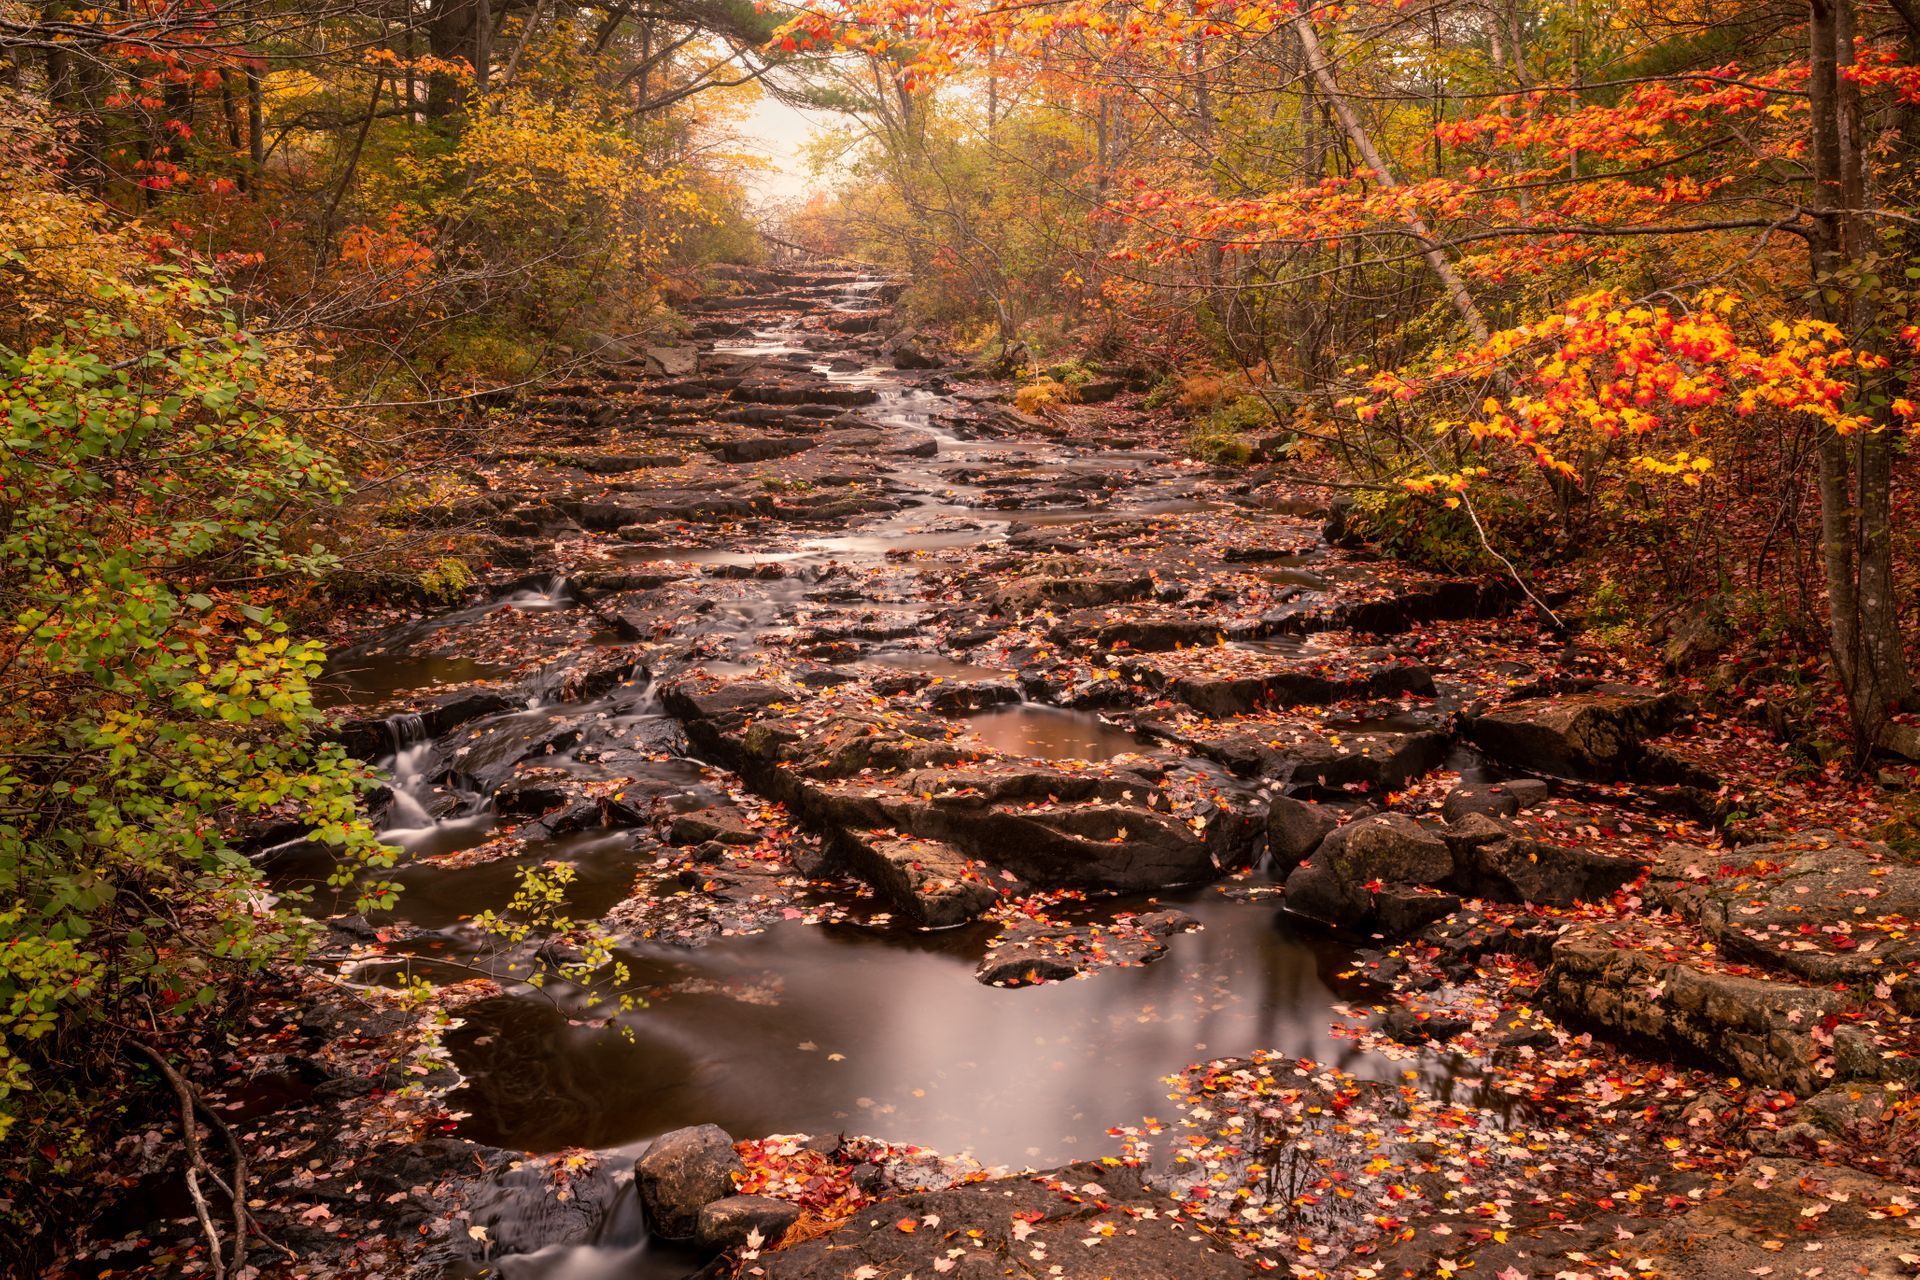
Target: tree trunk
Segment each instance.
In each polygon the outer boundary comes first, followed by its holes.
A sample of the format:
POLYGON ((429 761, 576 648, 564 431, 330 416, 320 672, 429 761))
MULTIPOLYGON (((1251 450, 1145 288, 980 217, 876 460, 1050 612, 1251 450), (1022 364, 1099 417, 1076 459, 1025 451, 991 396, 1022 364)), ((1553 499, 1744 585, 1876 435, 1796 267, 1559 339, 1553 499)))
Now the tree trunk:
MULTIPOLYGON (((1401 186, 1341 90, 1325 58, 1310 19, 1301 14, 1293 19, 1294 28, 1320 91, 1330 103, 1344 131, 1381 186, 1391 191, 1401 186)), ((1490 328, 1443 250, 1419 215, 1410 213, 1402 220, 1421 248, 1421 256, 1440 283, 1448 299, 1474 339, 1483 343, 1490 335, 1490 328)))
MULTIPOLYGON (((1849 437, 1823 427, 1817 456, 1823 562, 1828 597, 1830 640, 1836 673, 1847 696, 1858 749, 1864 752, 1885 739, 1892 714, 1913 699, 1913 685, 1901 637, 1893 574, 1891 496, 1892 430, 1882 421, 1849 437)), ((1840 70, 1852 62, 1854 30, 1850 0, 1810 0, 1810 147, 1814 179, 1810 265, 1822 317, 1862 342, 1872 322, 1872 304, 1851 276, 1858 257, 1866 192, 1857 95, 1840 70)))

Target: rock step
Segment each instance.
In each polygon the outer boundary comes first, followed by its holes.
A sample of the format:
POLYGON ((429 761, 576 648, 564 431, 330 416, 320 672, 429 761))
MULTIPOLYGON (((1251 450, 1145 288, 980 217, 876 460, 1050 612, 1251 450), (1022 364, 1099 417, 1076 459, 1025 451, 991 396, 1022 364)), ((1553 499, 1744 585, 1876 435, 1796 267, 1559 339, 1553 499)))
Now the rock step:
POLYGON ((1644 920, 1629 929, 1584 925, 1573 928, 1554 942, 1543 988, 1548 1004, 1560 1014, 1601 1028, 1614 1035, 1658 1044, 1672 1051, 1705 1059, 1748 1080, 1805 1094, 1819 1090, 1835 1075, 1830 1022, 1857 1007, 1847 994, 1773 978, 1730 972, 1693 958, 1699 944, 1682 931, 1644 920))

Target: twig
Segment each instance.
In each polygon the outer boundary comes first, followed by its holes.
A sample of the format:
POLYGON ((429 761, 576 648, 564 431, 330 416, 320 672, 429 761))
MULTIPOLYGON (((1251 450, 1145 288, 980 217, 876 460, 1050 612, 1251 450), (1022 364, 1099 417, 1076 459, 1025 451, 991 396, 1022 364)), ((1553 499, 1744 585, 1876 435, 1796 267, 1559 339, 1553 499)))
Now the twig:
POLYGON ((209 1247, 209 1263, 215 1280, 225 1280, 229 1272, 237 1275, 243 1268, 247 1257, 246 1160, 237 1136, 205 1103, 189 1081, 157 1050, 139 1039, 129 1042, 154 1064, 172 1087, 179 1105, 185 1152, 187 1157, 186 1183, 209 1247), (233 1183, 229 1187, 206 1162, 200 1144, 195 1116, 196 1110, 208 1118, 211 1127, 223 1134, 234 1163, 233 1183), (233 1237, 229 1259, 223 1263, 220 1237, 198 1177, 203 1172, 229 1196, 233 1212, 233 1237))

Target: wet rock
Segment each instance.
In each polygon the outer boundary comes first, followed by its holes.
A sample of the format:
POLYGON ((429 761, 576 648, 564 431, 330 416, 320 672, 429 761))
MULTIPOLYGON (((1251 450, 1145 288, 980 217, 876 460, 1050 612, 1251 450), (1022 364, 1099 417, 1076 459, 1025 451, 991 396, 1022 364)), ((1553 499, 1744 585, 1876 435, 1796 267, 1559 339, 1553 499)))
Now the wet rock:
POLYGON ((1215 643, 1224 632, 1221 621, 1159 606, 1140 606, 1122 613, 1095 608, 1074 611, 1060 618, 1052 630, 1052 637, 1062 643, 1087 642, 1103 652, 1125 649, 1137 652, 1156 652, 1215 643))
POLYGON ((777 405, 805 405, 810 404, 852 407, 869 405, 879 401, 879 393, 871 388, 821 383, 775 383, 738 386, 731 394, 738 402, 777 405))
POLYGON ((961 683, 943 683, 931 689, 924 700, 931 710, 946 714, 969 712, 1018 703, 1021 699, 1020 690, 1010 683, 981 680, 961 683))
POLYGON ((1416 933, 1427 926, 1451 916, 1461 908, 1461 899, 1453 894, 1425 886, 1389 884, 1372 893, 1372 917, 1375 928, 1390 937, 1405 937, 1416 933))
POLYGON ((752 437, 709 442, 708 449, 722 461, 732 463, 753 463, 787 457, 804 452, 814 447, 815 441, 804 436, 779 436, 775 437, 752 437))
POLYGON ((535 817, 551 812, 571 802, 575 793, 557 781, 540 779, 515 779, 495 791, 492 797, 495 810, 504 815, 535 817))
POLYGON ((676 815, 671 821, 667 834, 667 843, 677 846, 698 845, 709 841, 734 845, 750 845, 758 843, 762 835, 739 815, 716 809, 703 809, 676 815))
POLYGON ((1014 920, 994 942, 976 970, 976 980, 989 985, 1022 986, 1061 981, 1109 967, 1144 965, 1167 954, 1167 937, 1200 927, 1197 921, 1182 911, 1168 910, 1139 914, 1123 914, 1108 922, 1089 924, 1030 919, 1014 920))
POLYGON ((1362 698, 1390 698, 1410 694, 1430 697, 1435 690, 1431 671, 1419 664, 1394 660, 1365 651, 1333 664, 1323 654, 1293 658, 1242 650, 1215 649, 1131 662, 1125 667, 1130 676, 1152 688, 1165 690, 1206 716, 1225 718, 1247 714, 1263 707, 1317 705, 1362 698))
POLYGON ((1539 773, 1579 779, 1608 781, 1628 778, 1643 755, 1647 739, 1671 727, 1681 711, 1680 699, 1643 690, 1598 691, 1520 700, 1500 707, 1467 722, 1465 730, 1477 747, 1501 763, 1539 773))
POLYGON ((1383 1033, 1400 1044, 1417 1045, 1435 1041, 1443 1043, 1471 1029, 1473 1023, 1468 1019, 1444 1013, 1421 1012, 1397 1003, 1388 1012, 1381 1026, 1383 1033))
POLYGON ((1016 612, 1045 608, 1079 608, 1149 598, 1153 592, 1153 582, 1150 576, 1107 572, 1093 572, 1066 576, 1036 576, 1017 580, 1002 586, 993 593, 1001 609, 1016 612))
POLYGON ((794 696, 776 685, 747 681, 719 682, 677 681, 662 688, 662 699, 670 713, 681 719, 697 721, 718 720, 737 722, 752 713, 765 709, 794 696))
POLYGON ((1169 739, 1222 764, 1238 774, 1266 778, 1296 797, 1344 798, 1357 789, 1376 794, 1397 790, 1444 763, 1449 745, 1447 735, 1437 732, 1378 732, 1337 734, 1321 726, 1295 723, 1282 727, 1245 729, 1230 721, 1217 726, 1193 725, 1177 728, 1151 720, 1141 722, 1142 730, 1169 739))
POLYGON ((1496 818, 1512 817, 1522 810, 1544 802, 1549 794, 1547 783, 1532 779, 1521 779, 1507 782, 1490 784, 1462 784, 1452 789, 1444 799, 1441 816, 1449 823, 1455 823, 1471 814, 1480 814, 1496 818))
POLYGON ((647 363, 662 375, 677 378, 693 375, 698 369, 698 349, 691 347, 670 347, 656 346, 646 348, 644 353, 647 363))
MULTIPOLYGON (((464 1193, 467 1224, 485 1228, 491 1254, 531 1253, 545 1248, 582 1246, 592 1243, 617 1199, 626 1162, 619 1159, 595 1159, 585 1167, 563 1168, 558 1158, 530 1157, 512 1161, 464 1193)), ((482 1252, 478 1242, 463 1231, 452 1236, 455 1246, 478 1257, 482 1252)))
POLYGON ((769 1247, 777 1243, 801 1215, 799 1207, 786 1201, 758 1195, 732 1195, 708 1204, 699 1211, 694 1238, 700 1248, 716 1252, 742 1248, 769 1247))
MULTIPOLYGON (((986 867, 938 840, 851 832, 838 842, 850 867, 878 889, 916 924, 928 928, 948 928, 977 918, 998 903, 1002 888, 991 881, 986 867)), ((1015 882, 1001 882, 1011 889, 1015 882)))
POLYGON ((896 341, 888 355, 894 368, 904 370, 921 370, 941 367, 945 362, 915 338, 896 341))
POLYGON ((1640 875, 1648 864, 1640 858, 1593 849, 1555 845, 1523 835, 1508 824, 1481 812, 1473 812, 1454 824, 1445 836, 1457 866, 1448 886, 1470 895, 1503 901, 1558 906, 1605 899, 1640 875))
POLYGON ((954 1280, 979 1280, 1006 1275, 1009 1258, 1028 1258, 1038 1249, 1047 1262, 1038 1273, 1054 1280, 1245 1280, 1255 1274, 1249 1265, 1213 1247, 1178 1216, 1172 1203, 1146 1187, 1139 1170, 1086 1163, 1034 1177, 1005 1178, 903 1197, 860 1213, 828 1235, 785 1248, 760 1260, 768 1280, 846 1280, 853 1276, 947 1275, 954 1280), (904 1219, 920 1229, 904 1232, 895 1225, 904 1219), (1120 1228, 1109 1235, 1097 1230, 1104 1222, 1120 1228))
POLYGON ((1828 1016, 1847 1011, 1850 1001, 1841 993, 1785 981, 1728 973, 1691 959, 1692 948, 1644 924, 1635 932, 1582 925, 1554 942, 1543 991, 1551 1006, 1562 1014, 1625 1036, 1714 1062, 1748 1080, 1805 1093, 1819 1087, 1820 1048, 1812 1034, 1828 1016))
POLYGON ((736 1175, 744 1175, 744 1167, 734 1149, 732 1138, 723 1130, 711 1124, 679 1129, 656 1138, 634 1165, 635 1183, 651 1229, 667 1239, 687 1239, 694 1236, 701 1211, 711 1203, 733 1196, 736 1175))
POLYGON ((442 737, 462 725, 521 705, 509 691, 482 688, 454 690, 427 698, 413 711, 397 715, 355 717, 342 721, 333 732, 336 739, 348 753, 362 759, 375 759, 414 741, 442 737))
POLYGON ((1276 866, 1287 868, 1296 867, 1319 848, 1324 838, 1338 826, 1339 818, 1335 811, 1324 806, 1281 795, 1270 803, 1267 823, 1268 845, 1276 866))
POLYGON ((1452 872, 1453 859, 1444 840, 1405 814, 1384 813, 1364 818, 1341 828, 1323 842, 1320 851, 1333 857, 1343 874, 1351 878, 1415 884, 1438 884, 1452 872))
MULTIPOLYGON (((1404 814, 1388 813, 1364 818, 1339 828, 1325 838, 1311 860, 1291 872, 1284 887, 1288 909, 1336 926, 1363 928, 1379 919, 1377 895, 1389 886, 1412 887, 1436 885, 1448 879, 1455 867, 1447 842, 1404 814)), ((1403 924, 1410 915, 1417 915, 1405 894, 1393 894, 1390 909, 1396 923, 1403 924)), ((1447 912, 1459 906, 1456 900, 1446 907, 1447 912)))

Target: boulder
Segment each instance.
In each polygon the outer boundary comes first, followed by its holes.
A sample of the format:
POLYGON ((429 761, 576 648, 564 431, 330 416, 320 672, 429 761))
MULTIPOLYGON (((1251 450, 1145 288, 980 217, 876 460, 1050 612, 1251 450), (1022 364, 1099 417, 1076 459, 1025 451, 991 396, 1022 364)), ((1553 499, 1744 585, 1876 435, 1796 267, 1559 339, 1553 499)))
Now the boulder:
MULTIPOLYGON (((620 1194, 624 1161, 595 1159, 585 1167, 565 1167, 564 1157, 529 1156, 505 1163, 464 1192, 468 1223, 487 1229, 487 1247, 499 1253, 533 1252, 549 1246, 572 1247, 591 1245, 620 1194)), ((478 1243, 463 1230, 452 1241, 462 1251, 478 1243)))
MULTIPOLYGON (((1379 896, 1388 889, 1438 885, 1454 872, 1454 858, 1446 841, 1404 814, 1386 813, 1360 819, 1328 834, 1310 861, 1294 870, 1284 885, 1288 909, 1340 927, 1360 928, 1382 921, 1379 896)), ((1392 893, 1387 913, 1394 925, 1403 927, 1423 914, 1405 893, 1392 893)), ((1418 922, 1423 924, 1458 907, 1456 900, 1444 907, 1437 900, 1431 908, 1439 914, 1418 922)))
POLYGON ((1525 699, 1504 705, 1466 722, 1466 732, 1475 745, 1498 762, 1532 772, 1577 779, 1612 781, 1630 777, 1643 754, 1647 740, 1673 727, 1683 705, 1677 697, 1635 689, 1597 689, 1582 693, 1525 699))
POLYGON ((698 349, 691 347, 674 347, 656 346, 645 349, 645 358, 650 367, 662 375, 675 378, 689 376, 695 373, 698 367, 698 349))
POLYGON ((1497 818, 1511 817, 1523 810, 1544 802, 1550 796, 1547 783, 1533 779, 1519 779, 1506 782, 1489 784, 1461 784, 1450 790, 1443 803, 1442 816, 1448 823, 1456 823, 1470 814, 1482 814, 1497 818))
POLYGON ((893 367, 902 370, 923 370, 941 367, 945 362, 916 339, 907 338, 894 344, 889 356, 893 367))
POLYGON ((1452 856, 1445 841, 1411 817, 1397 813, 1382 813, 1363 818, 1337 831, 1322 844, 1321 852, 1330 854, 1337 869, 1347 878, 1359 882, 1374 880, 1421 885, 1441 884, 1453 870, 1452 856))
POLYGON ((736 1176, 745 1173, 730 1136, 717 1126, 709 1124, 675 1130, 655 1139, 634 1165, 635 1184, 651 1230, 666 1239, 687 1239, 695 1236, 701 1211, 711 1203, 733 1196, 736 1176))
POLYGON ((1326 836, 1338 827, 1338 814, 1328 807, 1282 795, 1271 802, 1267 820, 1268 844, 1275 866, 1290 868, 1298 866, 1317 850, 1326 836))
POLYGON ((1528 837, 1501 820, 1476 811, 1452 825, 1445 837, 1457 864, 1447 886, 1471 896, 1542 905, 1569 906, 1579 902, 1603 900, 1640 875, 1648 865, 1639 858, 1578 847, 1563 847, 1528 837))
POLYGON ((704 1250, 718 1252, 741 1248, 759 1248, 775 1244, 800 1217, 800 1207, 785 1201, 758 1195, 731 1195, 705 1205, 699 1212, 694 1237, 697 1245, 704 1250))

